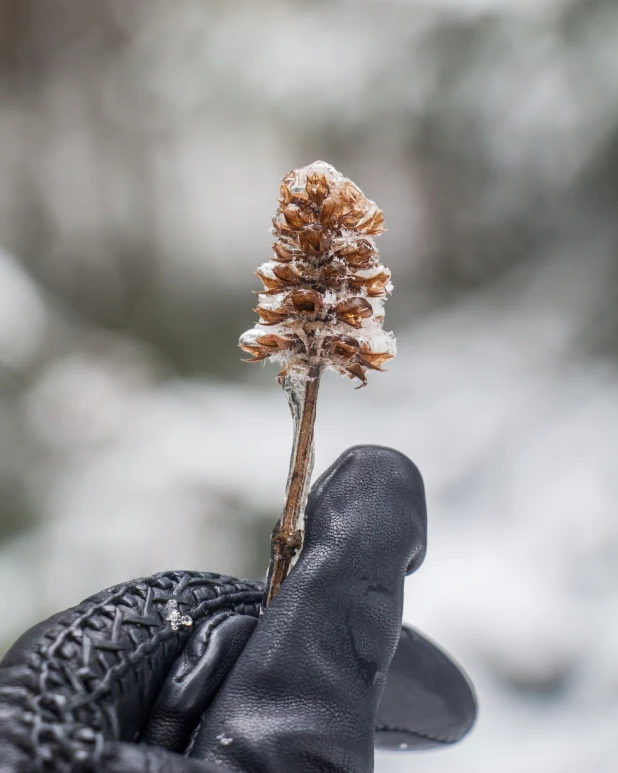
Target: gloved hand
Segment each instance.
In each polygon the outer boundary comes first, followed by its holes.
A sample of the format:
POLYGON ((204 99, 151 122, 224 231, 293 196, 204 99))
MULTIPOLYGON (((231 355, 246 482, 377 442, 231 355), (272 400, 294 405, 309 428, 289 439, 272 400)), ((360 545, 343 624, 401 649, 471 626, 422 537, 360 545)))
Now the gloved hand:
POLYGON ((471 688, 459 669, 441 652, 412 629, 401 628, 404 576, 418 568, 426 551, 426 518, 422 476, 405 456, 386 448, 364 446, 347 450, 316 483, 308 501, 304 551, 264 616, 257 622, 263 584, 200 572, 166 572, 111 588, 34 627, 17 641, 0 665, 0 773, 34 773, 92 771, 104 773, 367 773, 373 770, 374 741, 389 748, 423 748, 455 742, 465 734, 475 719, 475 702, 471 688))

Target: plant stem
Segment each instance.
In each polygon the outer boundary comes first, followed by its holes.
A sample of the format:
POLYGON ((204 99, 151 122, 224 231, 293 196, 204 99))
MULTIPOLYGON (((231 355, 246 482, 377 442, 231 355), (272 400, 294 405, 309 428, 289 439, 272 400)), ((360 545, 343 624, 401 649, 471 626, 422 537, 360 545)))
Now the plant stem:
POLYGON ((304 526, 304 512, 307 500, 314 459, 314 428, 320 379, 323 371, 321 364, 309 367, 306 379, 299 389, 288 376, 281 382, 289 402, 294 422, 294 441, 287 484, 286 497, 283 512, 273 531, 271 539, 271 557, 264 596, 263 611, 267 608, 290 571, 302 547, 304 526))

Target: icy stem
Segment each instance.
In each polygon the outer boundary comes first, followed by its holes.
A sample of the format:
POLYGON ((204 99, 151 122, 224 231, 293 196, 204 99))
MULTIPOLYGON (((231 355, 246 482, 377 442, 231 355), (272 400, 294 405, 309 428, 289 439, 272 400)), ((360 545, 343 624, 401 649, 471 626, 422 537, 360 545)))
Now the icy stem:
MULTIPOLYGON (((301 424, 304 410, 307 387, 307 376, 292 369, 281 381, 281 385, 288 401, 293 421, 293 442, 285 496, 286 502, 289 497, 292 478, 298 462, 299 443, 301 434, 301 424)), ((312 433, 309 445, 307 458, 303 477, 303 481, 298 498, 298 511, 295 519, 297 528, 304 533, 304 513, 307 501, 314 464, 314 439, 312 433)), ((296 561, 298 554, 292 560, 292 566, 296 561)))
POLYGON ((323 369, 322 365, 316 363, 306 371, 293 369, 280 380, 291 409, 294 430, 293 447, 287 484, 284 508, 281 516, 273 532, 271 540, 271 559, 267 579, 263 610, 267 607, 294 564, 302 547, 304 524, 304 513, 308 495, 314 460, 314 428, 319 384, 323 369))

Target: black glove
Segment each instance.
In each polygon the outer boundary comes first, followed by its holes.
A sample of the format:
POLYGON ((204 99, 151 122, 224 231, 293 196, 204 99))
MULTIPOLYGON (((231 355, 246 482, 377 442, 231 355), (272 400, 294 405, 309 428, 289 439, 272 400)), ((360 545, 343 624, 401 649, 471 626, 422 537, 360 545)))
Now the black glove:
POLYGON ((441 652, 411 629, 400 631, 404 576, 419 567, 425 555, 426 519, 422 478, 412 463, 400 453, 380 447, 356 447, 346 452, 314 485, 307 508, 305 545, 300 559, 264 616, 257 622, 263 584, 200 572, 167 572, 112 588, 34 627, 17 641, 0 665, 0 773, 34 773, 92 771, 100 773, 365 773, 373 770, 373 744, 390 748, 424 748, 457 742, 473 725, 476 709, 472 689, 458 668, 441 652))

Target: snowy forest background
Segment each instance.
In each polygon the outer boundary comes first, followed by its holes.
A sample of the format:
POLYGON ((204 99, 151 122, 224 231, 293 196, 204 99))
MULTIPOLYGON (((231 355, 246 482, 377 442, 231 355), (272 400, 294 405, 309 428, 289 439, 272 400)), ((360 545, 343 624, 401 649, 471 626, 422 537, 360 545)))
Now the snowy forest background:
POLYGON ((267 562, 269 533, 281 505, 290 444, 289 412, 274 379, 277 370, 241 364, 236 338, 252 324, 253 269, 270 255, 268 226, 283 173, 322 157, 350 177, 385 210, 388 232, 378 243, 396 282, 385 324, 399 336, 399 357, 363 391, 333 376, 325 381, 318 415, 316 472, 354 442, 396 446, 417 462, 426 479, 431 541, 425 566, 408 584, 405 618, 453 652, 475 681, 482 711, 474 734, 457 748, 434 754, 378 756, 377 771, 428 773, 614 773, 618 759, 618 276, 618 5, 610 0, 176 0, 0 0, 0 587, 21 586, 3 606, 0 651, 28 625, 117 581, 168 568, 191 568, 262 577, 267 562))

